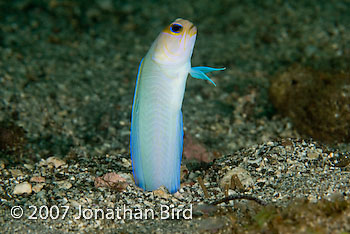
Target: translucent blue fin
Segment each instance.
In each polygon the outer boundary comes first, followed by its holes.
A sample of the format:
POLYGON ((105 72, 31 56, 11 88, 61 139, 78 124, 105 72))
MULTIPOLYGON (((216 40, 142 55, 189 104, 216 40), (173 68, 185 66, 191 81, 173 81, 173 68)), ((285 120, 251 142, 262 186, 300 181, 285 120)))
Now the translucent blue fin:
POLYGON ((131 123, 130 146, 131 156, 132 162, 132 166, 134 178, 136 185, 144 189, 145 189, 145 185, 144 174, 142 166, 142 163, 141 152, 139 152, 139 105, 138 90, 139 80, 142 68, 143 63, 143 59, 142 59, 139 66, 136 82, 134 95, 133 102, 131 119, 131 123))
POLYGON ((205 73, 211 72, 214 71, 224 70, 226 68, 218 68, 204 67, 200 66, 198 67, 192 67, 190 71, 190 75, 194 78, 206 80, 210 81, 215 87, 216 85, 205 73))
POLYGON ((177 140, 178 145, 178 149, 177 151, 178 157, 175 161, 174 166, 176 169, 173 176, 174 176, 172 181, 171 186, 169 189, 170 193, 174 193, 177 192, 180 187, 180 182, 181 168, 181 164, 183 148, 183 121, 182 112, 181 109, 178 115, 177 135, 178 141, 177 140))

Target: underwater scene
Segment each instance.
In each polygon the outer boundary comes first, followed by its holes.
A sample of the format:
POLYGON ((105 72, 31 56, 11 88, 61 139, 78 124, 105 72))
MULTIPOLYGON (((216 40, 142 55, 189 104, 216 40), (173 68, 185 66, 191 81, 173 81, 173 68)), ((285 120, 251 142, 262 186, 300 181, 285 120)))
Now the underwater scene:
POLYGON ((283 0, 247 1, 229 0, 170 1, 70 0, 14 0, 0 2, 0 225, 2 233, 280 233, 350 233, 350 0, 291 1, 283 0))

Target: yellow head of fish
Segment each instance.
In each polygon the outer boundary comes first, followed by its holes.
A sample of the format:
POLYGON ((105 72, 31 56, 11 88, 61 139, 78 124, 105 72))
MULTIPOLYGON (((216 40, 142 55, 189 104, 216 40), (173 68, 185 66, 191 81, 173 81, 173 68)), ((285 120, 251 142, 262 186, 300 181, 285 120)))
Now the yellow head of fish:
POLYGON ((157 63, 170 65, 171 64, 180 64, 189 61, 192 55, 193 48, 195 43, 197 33, 197 29, 190 21, 179 18, 177 19, 163 30, 160 34, 155 42, 154 47, 154 51, 152 57, 157 63))

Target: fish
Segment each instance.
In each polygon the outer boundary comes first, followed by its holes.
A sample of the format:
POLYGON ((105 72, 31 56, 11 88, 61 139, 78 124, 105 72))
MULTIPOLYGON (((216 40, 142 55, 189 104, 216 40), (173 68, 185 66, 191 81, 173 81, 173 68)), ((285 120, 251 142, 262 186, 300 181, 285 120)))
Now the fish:
POLYGON ((131 155, 133 173, 135 184, 139 187, 147 191, 154 191, 163 185, 171 193, 177 192, 180 186, 180 170, 183 148, 183 128, 182 105, 188 73, 195 78, 209 81, 216 86, 216 84, 205 74, 214 71, 224 70, 226 68, 196 67, 191 67, 191 59, 197 35, 197 28, 190 21, 180 18, 178 18, 164 29, 158 36, 151 46, 145 57, 140 61, 134 94, 131 118, 130 151, 131 155))

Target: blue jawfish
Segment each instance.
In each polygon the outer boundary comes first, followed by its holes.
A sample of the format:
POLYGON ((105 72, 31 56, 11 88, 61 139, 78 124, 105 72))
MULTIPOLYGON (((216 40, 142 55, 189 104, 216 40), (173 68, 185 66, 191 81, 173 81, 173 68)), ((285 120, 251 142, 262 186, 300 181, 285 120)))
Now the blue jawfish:
POLYGON ((197 29, 190 21, 179 18, 164 29, 155 40, 146 55, 141 61, 138 72, 133 102, 131 122, 131 127, 130 146, 134 179, 137 186, 149 191, 155 190, 161 186, 165 186, 171 193, 175 193, 180 187, 180 169, 183 147, 183 126, 182 113, 181 109, 184 95, 185 87, 188 74, 195 78, 207 80, 215 84, 205 73, 226 69, 224 68, 196 67, 191 67, 191 58, 197 34, 197 29))

